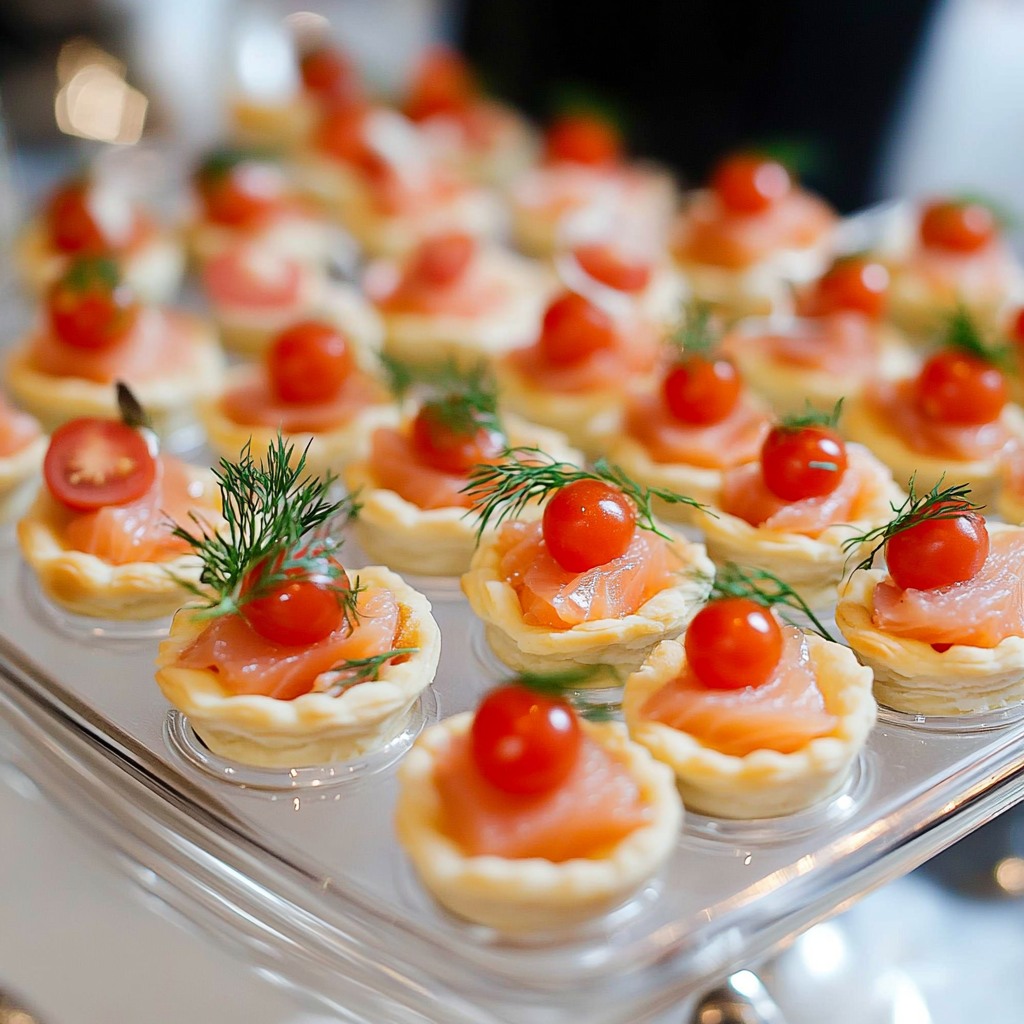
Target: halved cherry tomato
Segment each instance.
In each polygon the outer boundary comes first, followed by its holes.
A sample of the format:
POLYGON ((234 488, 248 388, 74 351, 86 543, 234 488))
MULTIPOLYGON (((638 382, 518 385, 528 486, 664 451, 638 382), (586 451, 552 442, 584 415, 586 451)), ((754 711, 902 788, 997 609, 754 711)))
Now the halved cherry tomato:
POLYGON ((839 485, 848 463, 846 448, 843 441, 834 431, 824 427, 810 426, 796 428, 780 425, 771 430, 763 445, 760 456, 763 480, 773 494, 787 501, 797 501, 829 494, 839 485))
POLYGON ((820 315, 846 311, 859 312, 873 320, 878 320, 885 314, 890 278, 888 270, 883 264, 865 257, 847 257, 836 261, 816 284, 812 302, 813 312, 820 315))
POLYGON ((115 420, 81 418, 69 421, 53 432, 43 465, 44 479, 51 494, 57 501, 76 511, 93 511, 102 507, 128 504, 146 494, 156 479, 156 461, 145 438, 139 431, 115 420))
POLYGON ((474 465, 495 462, 507 447, 507 438, 491 424, 478 422, 473 410, 459 408, 454 425, 452 413, 461 400, 457 395, 425 403, 412 422, 412 441, 417 453, 426 464, 442 472, 461 475, 467 473, 474 465), (476 425, 466 430, 458 421, 468 415, 470 422, 476 425))
POLYGON ((742 389, 740 375, 731 360, 723 357, 710 357, 693 355, 685 357, 668 371, 663 383, 663 393, 666 404, 673 417, 686 424, 712 424, 721 422, 736 408, 742 389))
POLYGON ((545 140, 545 155, 548 162, 568 162, 594 166, 611 166, 622 159, 622 140, 620 132, 607 120, 588 114, 567 114, 556 119, 547 129, 545 140))
POLYGON ((606 286, 623 292, 634 293, 642 291, 649 284, 652 274, 652 267, 650 263, 639 258, 631 258, 609 244, 596 242, 578 245, 573 251, 573 255, 586 274, 606 286))
POLYGON ((553 301, 545 313, 538 345, 547 363, 557 366, 569 365, 583 361, 598 351, 614 348, 618 341, 614 322, 609 314, 579 294, 567 292, 553 301))
POLYGON ((328 45, 322 45, 306 51, 300 59, 300 73, 304 88, 318 97, 335 105, 342 105, 360 100, 363 94, 359 73, 355 65, 346 55, 336 48, 328 45))
POLYGON ((350 348, 343 334, 333 325, 319 321, 309 320, 296 323, 279 334, 268 353, 268 368, 272 384, 279 397, 285 402, 300 403, 327 402, 338 396, 351 371, 354 362, 350 348))
POLYGON ((582 731, 575 713, 566 701, 540 694, 521 685, 511 684, 494 689, 483 699, 473 719, 470 736, 473 759, 482 776, 494 787, 511 794, 539 794, 552 791, 570 775, 577 761, 582 741, 582 731))
POLYGON ((565 485, 552 496, 544 509, 542 527, 544 541, 553 558, 566 571, 580 573, 605 564, 620 556, 629 548, 636 527, 636 512, 632 501, 616 487, 599 480, 583 479, 565 485))
MULTIPOLYGON (((894 582, 902 589, 931 590, 970 580, 980 571, 989 553, 990 539, 984 519, 974 511, 969 510, 948 518, 926 519, 892 536, 886 543, 885 554, 888 570, 894 582)), ((956 511, 956 506, 948 506, 951 513, 956 511)))
POLYGON ((709 602, 692 620, 685 633, 684 646, 688 663, 699 681, 709 688, 727 690, 763 685, 772 677, 781 657, 783 646, 782 632, 776 619, 770 610, 747 598, 724 598, 709 602))
POLYGON ((71 265, 62 278, 51 287, 47 302, 48 315, 54 335, 68 345, 82 349, 97 350, 111 347, 127 338, 137 321, 142 308, 133 290, 122 282, 118 266, 110 259, 80 257, 71 265))
POLYGON ((254 228, 264 223, 285 205, 288 190, 285 177, 281 169, 266 161, 247 157, 240 153, 217 153, 203 163, 196 175, 196 186, 202 200, 206 218, 215 223, 235 228, 254 228))
MULTIPOLYGON (((286 646, 306 646, 319 642, 343 627, 345 623, 344 596, 352 587, 347 573, 329 573, 329 567, 340 568, 335 560, 325 555, 323 561, 323 569, 320 574, 298 578, 290 582, 281 582, 268 589, 267 593, 245 600, 246 590, 255 586, 262 572, 262 564, 251 569, 242 587, 242 614, 256 632, 269 641, 286 646)), ((288 570, 287 575, 300 577, 300 569, 288 570)), ((283 558, 279 554, 276 561, 279 567, 283 558)))
POLYGON ((405 103, 405 113, 411 120, 420 121, 437 115, 456 114, 464 111, 479 92, 471 70, 459 53, 445 47, 436 47, 429 51, 423 58, 411 84, 408 97, 405 103))
POLYGON ((739 153, 726 158, 717 165, 712 174, 711 187, 726 208, 737 213, 752 214, 764 212, 788 195, 792 187, 792 180, 786 167, 777 161, 755 153, 739 153))
POLYGON ((997 222, 992 210, 984 204, 966 201, 940 200, 927 205, 922 212, 919 228, 920 239, 924 246, 962 254, 977 252, 989 244, 997 233, 997 222))
POLYGON ((90 190, 89 184, 81 180, 73 180, 58 187, 48 200, 45 214, 51 240, 59 251, 67 253, 99 254, 110 250, 111 244, 93 215, 88 205, 90 190))
POLYGON ((411 277, 433 286, 442 287, 453 283, 466 271, 473 259, 476 249, 476 240, 470 235, 460 232, 451 232, 426 239, 420 246, 413 258, 409 273, 411 277))
POLYGON ((955 350, 944 350, 930 357, 919 372, 916 385, 917 405, 922 414, 933 421, 964 425, 976 425, 992 422, 1000 416, 1008 397, 1008 387, 1005 377, 999 369, 983 359, 966 352, 955 350))

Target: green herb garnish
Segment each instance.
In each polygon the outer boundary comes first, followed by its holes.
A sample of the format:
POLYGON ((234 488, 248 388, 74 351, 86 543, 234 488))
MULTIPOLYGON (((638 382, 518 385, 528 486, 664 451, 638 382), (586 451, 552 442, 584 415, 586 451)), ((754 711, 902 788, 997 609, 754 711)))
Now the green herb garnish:
POLYGON ((958 305, 956 309, 949 315, 940 338, 940 343, 943 348, 961 351, 990 364, 1005 372, 1015 372, 1017 366, 1012 346, 995 344, 983 339, 981 331, 969 312, 963 305, 958 305))
POLYGON ((531 502, 539 500, 571 483, 582 480, 596 480, 618 488, 635 504, 638 514, 637 525, 666 539, 672 539, 658 527, 653 517, 652 498, 658 498, 670 504, 685 504, 697 509, 706 508, 693 498, 660 488, 649 488, 634 481, 619 467, 599 458, 592 470, 582 469, 572 464, 558 461, 538 448, 516 447, 503 452, 506 461, 495 465, 477 465, 470 474, 467 485, 462 489, 474 502, 468 514, 478 513, 477 535, 478 539, 490 524, 497 525, 509 518, 516 518, 531 502))
POLYGON ((419 648, 395 648, 381 654, 358 659, 348 659, 340 663, 321 675, 323 682, 322 688, 317 691, 336 696, 350 687, 361 683, 377 681, 381 670, 395 658, 418 653, 419 648))
POLYGON ((145 409, 131 390, 123 381, 117 381, 115 385, 116 393, 116 399, 121 419, 124 424, 132 428, 153 431, 152 421, 145 409))
POLYGON ((699 356, 707 356, 715 350, 720 339, 718 333, 712 326, 712 307, 707 303, 695 300, 685 305, 679 320, 667 338, 668 343, 676 352, 678 358, 694 355, 699 356))
POLYGON ((618 686, 623 682, 615 667, 607 665, 582 665, 559 672, 549 673, 522 672, 505 682, 509 684, 518 684, 546 696, 568 700, 580 716, 590 721, 604 721, 612 719, 621 709, 621 701, 604 701, 591 703, 574 700, 580 687, 584 687, 609 674, 618 686))
POLYGON ((836 429, 841 415, 844 398, 839 398, 830 412, 814 408, 808 401, 803 412, 781 418, 776 427, 789 431, 795 431, 809 427, 819 427, 832 430, 836 429))

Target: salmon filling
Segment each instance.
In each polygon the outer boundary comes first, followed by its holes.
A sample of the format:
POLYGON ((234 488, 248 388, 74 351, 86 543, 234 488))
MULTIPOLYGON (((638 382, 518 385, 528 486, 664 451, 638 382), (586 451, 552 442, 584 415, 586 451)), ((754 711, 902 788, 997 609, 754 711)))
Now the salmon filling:
POLYGON ((193 317, 176 311, 150 308, 143 311, 134 329, 122 340, 107 348, 91 350, 74 347, 44 331, 35 334, 30 343, 28 361, 33 369, 48 376, 83 379, 99 383, 111 383, 116 380, 124 380, 128 383, 153 380, 165 376, 180 376, 184 367, 188 367, 198 336, 193 317))
POLYGON ((41 429, 34 418, 26 414, 11 408, 0 399, 0 457, 8 457, 24 449, 41 435, 41 429))
POLYGON ((474 761, 468 735, 453 738, 444 756, 438 759, 434 779, 441 806, 444 832, 469 856, 491 855, 514 859, 536 857, 560 863, 575 858, 598 858, 635 830, 651 822, 652 809, 644 803, 639 787, 623 765, 585 735, 578 759, 570 775, 561 785, 549 793, 518 795, 499 790, 482 777, 474 761))
POLYGON ((434 316, 446 316, 469 319, 478 317, 502 308, 511 295, 507 282, 498 278, 487 277, 470 269, 448 284, 438 285, 411 275, 404 276, 392 289, 377 300, 381 309, 388 313, 434 316))
POLYGON ((502 553, 499 572, 517 593, 525 624, 565 630, 584 622, 624 617, 638 611, 641 606, 672 583, 673 573, 679 569, 679 560, 665 540, 648 531, 637 529, 626 552, 612 561, 581 573, 564 570, 549 552, 543 537, 543 522, 526 523, 514 521, 503 525, 496 541, 502 553))
POLYGON ((345 381, 338 395, 327 401, 312 403, 294 403, 281 400, 267 376, 263 374, 227 392, 221 400, 221 408, 225 415, 239 425, 278 428, 286 433, 310 432, 317 433, 346 425, 368 406, 385 400, 382 390, 371 378, 359 373, 352 373, 345 381))
POLYGON ((762 262, 778 251, 811 248, 833 227, 835 217, 824 203, 804 192, 793 191, 760 214, 739 214, 728 211, 711 192, 698 196, 686 211, 675 246, 675 252, 683 260, 735 270, 742 270, 762 262))
POLYGON ((837 313, 828 316, 798 319, 788 331, 757 336, 734 334, 722 344, 726 351, 749 349, 762 352, 772 361, 797 368, 828 373, 847 378, 864 378, 873 372, 879 351, 876 332, 870 321, 857 313, 837 313))
POLYGON ((461 492, 468 482, 465 476, 445 472, 426 465, 419 458, 412 441, 407 434, 391 428, 380 428, 372 435, 368 466, 379 487, 393 491, 405 500, 424 510, 447 508, 470 508, 473 499, 461 492))
POLYGON ((805 636, 795 627, 785 627, 783 651, 778 665, 766 684, 735 690, 708 689, 687 666, 681 675, 654 693, 645 703, 641 712, 644 718, 662 723, 691 736, 704 746, 728 755, 741 757, 758 750, 773 750, 783 753, 792 753, 805 747, 811 740, 831 734, 838 724, 838 718, 827 711, 824 698, 817 684, 805 636))
POLYGON ((1018 531, 991 534, 989 555, 981 570, 971 580, 932 590, 901 589, 888 579, 877 584, 873 593, 872 624, 889 634, 937 645, 960 645, 991 649, 1010 636, 1024 636, 1024 539, 1018 531))
POLYGON ((220 515, 212 493, 204 499, 205 485, 195 478, 186 464, 169 456, 159 456, 157 463, 157 478, 149 491, 139 499, 122 505, 104 507, 89 513, 71 513, 62 531, 64 543, 71 549, 93 555, 114 566, 138 562, 159 562, 171 560, 190 550, 186 543, 172 535, 173 524, 192 526, 188 513, 194 510, 199 516, 206 512, 212 524, 218 522, 220 515))
POLYGON ((916 380, 910 379, 890 384, 879 385, 870 396, 871 407, 877 417, 887 423, 890 431, 898 436, 912 450, 928 456, 961 460, 984 459, 1001 452, 1013 442, 1013 437, 1001 418, 988 423, 966 425, 939 423, 926 417, 919 411, 916 393, 916 380))
POLYGON ((304 647, 283 646, 262 638, 241 615, 227 614, 215 618, 178 658, 178 667, 210 672, 216 675, 222 688, 230 695, 255 694, 289 701, 312 691, 320 677, 346 660, 367 658, 387 652, 396 646, 396 635, 401 631, 402 609, 394 595, 384 588, 369 588, 357 596, 358 621, 352 629, 345 625, 317 643, 304 647))
POLYGON ((659 394, 633 399, 626 413, 626 431, 640 442, 654 461, 660 463, 677 463, 704 468, 727 469, 755 459, 771 426, 768 418, 748 402, 741 400, 727 417, 717 424, 683 424, 671 414, 659 394))
POLYGON ((875 472, 866 453, 851 445, 848 449, 848 465, 837 487, 827 495, 788 502, 772 493, 764 482, 759 461, 728 470, 723 480, 721 508, 727 513, 743 520, 751 525, 816 538, 831 526, 856 520, 860 512, 860 500, 865 484, 875 472))

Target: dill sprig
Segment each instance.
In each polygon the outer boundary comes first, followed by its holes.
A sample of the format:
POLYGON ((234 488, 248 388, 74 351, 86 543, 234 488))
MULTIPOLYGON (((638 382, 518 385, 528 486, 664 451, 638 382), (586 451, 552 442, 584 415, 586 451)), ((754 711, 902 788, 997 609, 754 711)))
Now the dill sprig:
POLYGON ((392 649, 377 655, 343 661, 318 677, 322 681, 316 690, 336 697, 352 686, 367 682, 378 681, 381 670, 394 659, 403 656, 408 656, 419 652, 419 648, 406 647, 392 649))
POLYGON ((477 535, 478 539, 490 524, 497 525, 509 518, 515 518, 530 504, 543 498, 569 484, 581 480, 596 480, 618 488, 633 502, 638 512, 637 525, 666 539, 672 539, 659 528, 653 517, 652 498, 658 498, 670 504, 685 504, 697 509, 706 508, 693 498, 663 489, 646 487, 633 480, 619 467, 599 458, 591 471, 572 464, 558 461, 537 447, 508 448, 502 455, 506 461, 493 465, 479 464, 471 472, 466 486, 461 490, 472 498, 471 512, 478 513, 477 535))
POLYGON ((970 484, 962 484, 942 487, 944 476, 924 495, 917 495, 915 489, 916 474, 909 479, 907 498, 899 505, 889 503, 895 516, 888 523, 847 539, 843 542, 842 549, 850 554, 866 544, 875 544, 869 554, 853 568, 852 572, 871 567, 875 557, 892 537, 927 521, 955 519, 967 514, 979 512, 985 507, 970 501, 970 484))
POLYGON ((214 473, 220 491, 223 527, 216 529, 198 513, 189 512, 194 531, 176 523, 172 534, 187 543, 203 563, 198 584, 179 579, 180 584, 203 602, 202 606, 210 616, 238 612, 243 604, 266 594, 275 587, 298 578, 330 581, 350 622, 355 616, 355 604, 360 588, 358 580, 350 584, 344 571, 331 556, 340 546, 328 536, 311 537, 339 518, 351 519, 359 507, 351 496, 335 501, 328 496, 335 477, 318 478, 305 473, 306 450, 293 463, 294 447, 278 434, 263 458, 256 460, 247 441, 236 463, 223 458, 214 473))
POLYGON ((718 569, 710 584, 710 599, 725 598, 743 598, 754 601, 766 608, 779 610, 780 616, 787 624, 801 626, 800 622, 780 610, 787 607, 805 617, 815 633, 827 640, 834 641, 833 637, 799 594, 787 583, 769 571, 757 568, 742 567, 734 563, 727 563, 718 569))
POLYGON ((844 398, 839 398, 830 412, 814 408, 808 401, 803 412, 781 418, 776 426, 786 430, 794 431, 809 427, 820 427, 828 429, 836 429, 841 415, 844 398))
POLYGON ((712 353, 720 340, 719 335, 712 325, 712 307, 707 303, 695 300, 684 305, 679 319, 667 339, 669 346, 675 350, 676 359, 692 355, 706 356, 712 353))
POLYGON ((1012 346, 1004 344, 1000 345, 985 340, 980 329, 964 305, 959 305, 947 318, 940 341, 943 348, 961 351, 986 362, 1005 372, 1013 372, 1016 367, 1012 346))
POLYGON ((622 681, 616 669, 611 665, 578 665, 560 672, 542 673, 523 671, 505 682, 512 684, 518 684, 543 695, 568 700, 579 716, 591 721, 608 721, 622 709, 619 701, 586 702, 574 700, 580 687, 584 687, 609 674, 621 685, 622 681))
POLYGON ((200 181, 214 181, 228 176, 240 165, 249 163, 264 164, 276 164, 273 153, 269 150, 223 147, 208 153, 196 169, 195 178, 200 181))

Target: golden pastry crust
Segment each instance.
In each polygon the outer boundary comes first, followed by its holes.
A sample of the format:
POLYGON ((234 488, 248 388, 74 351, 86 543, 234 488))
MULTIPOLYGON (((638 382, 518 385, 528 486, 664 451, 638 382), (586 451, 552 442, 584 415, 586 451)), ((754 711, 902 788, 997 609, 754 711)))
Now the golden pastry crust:
POLYGON ((892 519, 892 504, 899 505, 905 496, 886 469, 868 450, 857 444, 848 444, 849 462, 858 464, 864 475, 862 485, 850 522, 830 526, 816 538, 779 530, 753 526, 742 519, 721 511, 719 498, 707 512, 695 511, 693 520, 704 532, 708 553, 716 564, 732 563, 768 570, 792 586, 812 609, 822 609, 832 606, 849 556, 843 549, 844 541, 892 519))
POLYGON ((495 250, 481 254, 480 261, 486 265, 471 271, 483 281, 501 280, 509 290, 504 302, 474 316, 440 315, 382 311, 385 333, 384 351, 391 357, 410 364, 453 362, 461 368, 471 368, 531 342, 538 334, 544 307, 554 287, 553 276, 538 264, 510 252, 495 250))
POLYGON ((873 372, 859 377, 840 375, 773 359, 756 344, 744 344, 742 340, 744 333, 756 338, 773 330, 772 323, 759 317, 737 324, 735 343, 728 345, 728 350, 748 384, 769 403, 780 418, 806 412, 807 405, 830 413, 839 399, 851 400, 874 378, 896 379, 914 373, 920 363, 901 334, 891 327, 878 326, 880 344, 879 361, 873 372))
POLYGON ((839 719, 832 733, 809 741, 801 750, 786 754, 764 748, 739 757, 707 747, 693 736, 643 716, 642 708, 655 693, 683 672, 686 662, 684 644, 674 640, 663 641, 625 685, 623 708, 631 737, 672 768, 687 808, 723 818, 768 818, 793 813, 822 800, 841 786, 876 720, 871 671, 858 663, 850 649, 812 634, 807 636, 810 660, 827 711, 839 719))
MULTIPOLYGON (((1024 637, 1008 636, 993 649, 956 645, 941 653, 924 641, 887 634, 872 623, 874 587, 888 577, 884 570, 865 570, 854 573, 841 589, 835 622, 858 658, 874 672, 876 697, 883 706, 914 714, 944 716, 990 711, 1024 702, 1024 637)), ((989 522, 990 534, 1021 528, 989 522)))
MULTIPOLYGON (((842 432, 868 448, 891 469, 894 478, 902 483, 916 474, 915 488, 918 493, 924 493, 944 478, 944 484, 970 483, 972 500, 983 505, 993 502, 1000 478, 1002 451, 985 458, 958 460, 921 454, 909 447, 879 414, 865 394, 843 406, 842 432)), ((1013 404, 1007 403, 1000 417, 1011 436, 1020 442, 1024 442, 1024 410, 1013 404)))
POLYGON ((31 441, 24 447, 6 456, 0 457, 0 523, 8 522, 24 513, 34 497, 37 480, 48 445, 48 437, 41 435, 31 441))
MULTIPOLYGON (((172 371, 159 372, 145 379, 127 378, 126 382, 147 412, 157 433, 164 438, 195 423, 195 405, 220 391, 224 359, 214 333, 204 319, 176 312, 189 331, 190 344, 180 346, 172 371)), ((6 383, 12 395, 50 431, 71 419, 82 417, 117 418, 119 414, 113 382, 103 383, 76 377, 56 377, 34 369, 30 360, 30 338, 9 353, 6 364, 6 383)), ((149 318, 163 316, 159 310, 147 309, 143 315, 149 318)))
POLYGON ((581 723, 589 736, 623 762, 640 788, 641 798, 651 809, 650 822, 637 828, 600 856, 555 862, 540 858, 509 858, 466 855, 443 831, 443 811, 434 782, 435 766, 454 738, 467 734, 473 715, 464 712, 424 732, 400 766, 396 827, 400 841, 423 882, 438 901, 459 916, 509 933, 560 929, 613 909, 642 887, 670 856, 677 842, 683 811, 669 771, 628 739, 625 728, 617 723, 581 723))
POLYGON ((602 665, 633 671, 659 641, 679 635, 705 600, 714 569, 702 546, 666 529, 672 537, 670 544, 680 563, 674 583, 654 595, 633 614, 619 618, 598 619, 560 630, 525 623, 518 593, 499 571, 503 552, 494 538, 482 542, 474 555, 468 572, 462 577, 462 588, 474 613, 483 621, 490 646, 500 660, 517 671, 549 672, 581 666, 602 665))
POLYGON ((340 762, 382 747, 403 730, 412 706, 434 677, 440 654, 441 636, 426 598, 385 567, 373 566, 358 570, 361 583, 386 588, 394 594, 403 613, 400 646, 419 649, 404 662, 384 666, 377 681, 352 685, 336 697, 320 692, 310 692, 288 701, 256 694, 228 694, 214 672, 179 667, 176 661, 206 626, 186 608, 180 610, 158 652, 156 680, 167 701, 182 711, 205 744, 217 755, 247 764, 268 767, 292 768, 340 762))
MULTIPOLYGON (((156 303, 167 302, 175 297, 180 287, 185 267, 184 247, 180 239, 171 231, 159 230, 126 254, 117 258, 125 282, 133 288, 142 299, 156 303)), ((41 295, 63 274, 70 264, 71 257, 52 248, 49 241, 49 234, 41 217, 35 217, 27 223, 15 243, 15 257, 21 277, 26 287, 36 295, 41 295)))
MULTIPOLYGON (((382 387, 379 402, 367 406, 346 422, 331 429, 315 432, 293 432, 284 434, 285 441, 293 446, 293 462, 306 452, 306 470, 315 476, 324 476, 328 473, 340 474, 350 462, 366 457, 372 432, 379 427, 398 425, 399 411, 382 387)), ((240 424, 226 414, 221 396, 203 404, 200 408, 200 419, 206 431, 208 444, 218 457, 235 460, 245 445, 250 442, 253 452, 267 451, 280 433, 276 427, 240 424)), ((225 383, 224 394, 251 380, 262 372, 258 367, 238 366, 229 369, 225 383)))
MULTIPOLYGON (((170 616, 187 598, 187 593, 174 577, 198 584, 201 566, 198 559, 190 553, 163 562, 136 562, 114 565, 94 555, 70 548, 63 539, 64 529, 74 514, 58 504, 43 487, 26 514, 16 525, 22 555, 34 571, 43 592, 55 603, 77 615, 106 620, 145 621, 170 616)), ((208 507, 211 521, 217 520, 215 482, 209 470, 192 467, 193 480, 203 484, 203 494, 196 497, 196 510, 208 507)))
POLYGON ((285 310, 263 311, 215 304, 213 310, 225 347, 244 356, 257 356, 265 353, 280 332, 300 320, 313 319, 323 320, 338 327, 351 342, 361 366, 371 368, 383 344, 384 328, 378 313, 357 288, 347 283, 332 281, 324 273, 306 268, 300 299, 285 310))
POLYGON ((240 94, 233 97, 230 102, 230 129, 233 140, 241 147, 267 148, 291 153, 307 141, 317 119, 317 105, 301 94, 275 102, 262 102, 240 94))
MULTIPOLYGON (((350 463, 344 474, 346 485, 351 494, 358 492, 361 508, 353 529, 360 546, 373 558, 402 571, 424 576, 455 576, 466 572, 477 544, 475 517, 467 516, 467 509, 458 507, 431 509, 421 509, 392 490, 381 488, 366 459, 350 463)), ((538 447, 559 461, 582 464, 582 454, 571 448, 563 435, 507 415, 504 420, 511 446, 538 447)), ((525 510, 524 518, 537 518, 541 512, 535 506, 525 510)))

